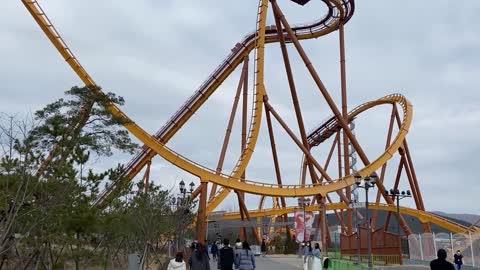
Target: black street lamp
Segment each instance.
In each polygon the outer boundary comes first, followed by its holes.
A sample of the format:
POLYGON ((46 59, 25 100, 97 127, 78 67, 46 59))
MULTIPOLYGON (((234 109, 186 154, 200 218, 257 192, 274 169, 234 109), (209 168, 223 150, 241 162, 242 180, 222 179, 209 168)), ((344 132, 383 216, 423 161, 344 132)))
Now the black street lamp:
POLYGON ((190 188, 190 194, 193 193, 195 184, 194 185, 193 181, 189 184, 190 188))
POLYGON ((185 183, 182 179, 179 184, 180 193, 184 193, 186 191, 185 187, 185 183))
POLYGON ((371 232, 369 216, 369 207, 368 192, 370 188, 374 188, 375 185, 377 180, 377 176, 374 172, 369 176, 367 176, 363 178, 358 174, 357 173, 354 177, 355 179, 355 183, 359 189, 360 188, 365 189, 366 198, 365 202, 367 227, 367 239, 368 259, 368 269, 372 269, 373 265, 372 258, 371 235, 371 232), (363 184, 362 186, 362 181, 363 179, 363 184))
MULTIPOLYGON (((188 191, 186 187, 185 183, 182 179, 179 184, 179 193, 176 199, 174 196, 172 199, 172 205, 177 208, 176 209, 177 211, 183 209, 183 214, 185 215, 189 213, 190 209, 190 203, 192 192, 193 194, 195 183, 194 185, 193 181, 189 184, 190 188, 188 191)), ((181 241, 183 245, 183 230, 180 230, 179 232, 177 244, 177 250, 179 250, 180 243, 181 241)))
POLYGON ((194 190, 195 185, 193 182, 193 181, 189 184, 190 188, 191 189, 187 190, 185 183, 182 179, 179 184, 179 195, 176 201, 177 205, 177 207, 181 205, 185 205, 190 199, 190 197, 192 194, 194 190), (188 197, 187 195, 188 193, 188 197))
POLYGON ((397 207, 397 232, 399 236, 399 245, 401 251, 402 249, 402 245, 400 231, 400 200, 405 198, 412 197, 410 190, 404 191, 400 191, 397 189, 390 189, 389 195, 392 196, 392 199, 396 199, 397 207))

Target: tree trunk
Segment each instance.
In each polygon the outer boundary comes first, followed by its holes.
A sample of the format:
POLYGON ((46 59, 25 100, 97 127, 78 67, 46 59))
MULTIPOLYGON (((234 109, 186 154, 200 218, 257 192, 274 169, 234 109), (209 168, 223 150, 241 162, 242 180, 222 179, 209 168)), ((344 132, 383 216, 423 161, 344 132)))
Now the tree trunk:
MULTIPOLYGON (((54 144, 46 159, 42 163, 37 171, 35 175, 40 178, 45 172, 49 166, 52 162, 54 158, 58 153, 64 143, 64 140, 68 140, 68 136, 72 142, 78 136, 85 125, 90 116, 93 106, 95 102, 93 101, 88 101, 80 108, 78 118, 78 122, 70 127, 64 134, 64 139, 54 144)), ((65 161, 66 157, 65 153, 62 153, 60 161, 65 161)))

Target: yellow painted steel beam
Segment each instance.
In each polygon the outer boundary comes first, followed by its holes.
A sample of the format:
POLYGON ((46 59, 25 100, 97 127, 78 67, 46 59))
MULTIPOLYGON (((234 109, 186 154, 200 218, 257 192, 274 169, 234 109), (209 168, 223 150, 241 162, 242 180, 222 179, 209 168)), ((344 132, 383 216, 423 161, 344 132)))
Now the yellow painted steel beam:
MULTIPOLYGON (((435 224, 452 232, 459 233, 463 233, 468 232, 468 227, 454 222, 450 220, 434 214, 424 211, 412 208, 404 207, 400 207, 400 213, 418 218, 423 223, 429 222, 435 224)), ((276 216, 295 212, 295 210, 301 209, 297 207, 287 207, 285 208, 277 208, 249 211, 250 217, 276 216)), ((218 215, 211 215, 209 219, 214 220, 221 219, 226 220, 239 219, 240 215, 235 212, 218 215)), ((397 211, 396 207, 385 204, 380 204, 370 203, 368 208, 373 209, 393 212, 397 211)), ((348 208, 346 204, 342 203, 331 203, 325 204, 327 210, 339 210, 348 208)), ((320 205, 313 205, 305 207, 305 210, 310 211, 319 211, 321 207, 320 205)), ((480 229, 477 227, 472 230, 480 233, 480 229)))
MULTIPOLYGON (((182 115, 180 119, 176 120, 174 124, 172 123, 167 133, 161 137, 160 142, 167 143, 170 139, 210 96, 237 67, 242 62, 244 57, 250 53, 255 47, 254 40, 248 40, 241 43, 243 45, 233 58, 226 61, 228 64, 225 70, 219 70, 218 73, 214 73, 213 76, 215 79, 213 83, 208 85, 208 89, 203 89, 202 94, 182 115)), ((342 16, 333 16, 332 19, 326 22, 318 28, 305 30, 296 32, 297 39, 307 39, 316 38, 327 34, 337 29, 339 25, 339 18, 344 18, 345 11, 343 6, 337 1, 332 1, 329 3, 335 7, 334 12, 338 13, 342 16)), ((115 189, 121 188, 124 183, 128 183, 157 153, 149 148, 135 167, 130 170, 126 176, 122 178, 120 182, 110 186, 108 192, 102 196, 97 204, 102 204, 110 195, 115 193, 115 189)), ((208 211, 214 209, 229 193, 225 190, 219 189, 218 196, 209 202, 208 211)), ((279 38, 275 30, 271 33, 265 35, 265 43, 271 43, 278 42, 279 38)), ((275 29, 273 25, 266 28, 275 29)))
MULTIPOLYGON (((299 39, 307 39, 311 38, 315 35, 316 37, 325 35, 333 31, 331 29, 338 29, 340 22, 340 18, 344 18, 345 12, 342 5, 337 1, 332 1, 333 6, 335 6, 339 14, 338 18, 331 21, 329 25, 325 24, 326 27, 322 28, 318 31, 308 31, 311 33, 305 32, 301 32, 295 33, 299 39)), ((212 199, 208 202, 207 207, 207 213, 212 212, 228 195, 230 191, 226 186, 222 186, 218 191, 212 199)), ((273 35, 265 37, 265 42, 278 42, 281 40, 275 32, 273 35)), ((276 29, 276 26, 270 26, 271 29, 276 29)), ((257 33, 261 32, 257 30, 257 33)))
MULTIPOLYGON (((251 156, 258 134, 261 115, 261 106, 255 106, 263 102, 260 98, 265 92, 263 85, 263 59, 265 36, 264 37, 266 16, 267 0, 262 0, 259 15, 259 35, 257 39, 257 65, 256 98, 252 117, 250 142, 243 152, 233 176, 217 175, 214 170, 204 167, 173 151, 149 134, 127 116, 114 104, 106 104, 112 114, 125 120, 125 127, 136 137, 168 161, 180 168, 197 176, 204 182, 209 181, 228 188, 255 194, 290 197, 303 196, 318 194, 326 195, 327 193, 332 192, 354 184, 353 175, 338 179, 327 185, 316 184, 300 186, 296 185, 279 185, 250 181, 240 182, 239 178, 245 167, 248 160, 251 156)), ((368 103, 373 105, 378 104, 396 102, 402 106, 404 113, 404 118, 400 130, 392 144, 388 147, 387 151, 369 165, 358 172, 363 178, 375 171, 395 153, 401 145, 406 135, 411 122, 412 110, 411 104, 401 95, 396 94, 387 96, 378 100, 368 103)), ((92 85, 96 85, 70 51, 52 25, 48 20, 36 18, 46 18, 46 16, 37 5, 33 5, 34 2, 24 1, 27 7, 33 10, 32 14, 55 46, 67 61, 71 58, 76 60, 71 66, 79 76, 84 75, 84 79, 92 85)))
MULTIPOLYGON (((330 192, 352 185, 354 180, 352 175, 339 179, 328 185, 307 185, 303 186, 293 185, 278 185, 268 184, 251 181, 239 182, 238 175, 242 174, 250 158, 257 139, 261 116, 262 102, 265 91, 263 83, 263 63, 264 43, 269 41, 265 36, 265 28, 267 0, 262 0, 260 10, 258 38, 256 43, 258 64, 257 68, 256 95, 250 130, 249 143, 242 153, 232 176, 216 175, 214 171, 204 167, 178 154, 158 141, 129 118, 114 104, 108 104, 107 107, 113 115, 123 118, 126 122, 125 127, 137 138, 174 165, 199 177, 204 181, 209 181, 227 187, 250 193, 274 196, 304 196, 318 194, 325 195, 330 192)), ((62 56, 84 83, 97 91, 96 84, 72 53, 36 1, 22 0, 33 17, 62 56)), ((391 95, 382 99, 400 103, 404 110, 404 118, 399 132, 394 141, 383 154, 368 166, 358 172, 363 177, 368 175, 377 169, 389 159, 398 150, 406 135, 411 122, 412 112, 412 106, 402 95, 391 95)), ((415 209, 401 208, 402 213, 418 217, 423 222, 431 222, 455 232, 463 232, 465 228, 461 228, 447 220, 431 214, 415 209)), ((394 207, 386 205, 372 205, 372 209, 394 211, 394 207)), ((314 32, 298 38, 315 38, 314 32)), ((219 200, 227 195, 216 196, 211 205, 219 200)), ((343 204, 337 204, 338 210, 347 207, 343 204)), ((323 32, 330 32, 335 29, 323 29, 323 32)), ((322 31, 318 31, 317 35, 320 36, 322 31)), ((286 209, 279 209, 274 211, 283 211, 286 209)), ((334 23, 338 26, 338 20, 334 23)), ((219 83, 214 89, 218 88, 219 83)), ((229 192, 220 192, 224 194, 229 192)))

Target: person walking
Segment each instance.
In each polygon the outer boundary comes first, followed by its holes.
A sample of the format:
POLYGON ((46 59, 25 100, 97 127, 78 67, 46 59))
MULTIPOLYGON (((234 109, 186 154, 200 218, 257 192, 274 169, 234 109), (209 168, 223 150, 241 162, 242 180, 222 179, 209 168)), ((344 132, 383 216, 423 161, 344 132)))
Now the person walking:
POLYGON ((447 254, 445 250, 443 249, 439 249, 437 253, 437 259, 431 261, 430 264, 430 269, 433 270, 455 270, 453 264, 452 264, 446 260, 447 256, 447 254))
POLYGON ((178 252, 175 258, 171 260, 170 261, 168 265, 167 270, 186 270, 186 264, 183 259, 183 254, 182 252, 178 252))
POLYGON ((457 250, 455 255, 454 256, 454 263, 456 266, 457 270, 461 270, 461 268, 463 264, 463 256, 460 251, 461 250, 457 250))
POLYGON ((315 245, 312 254, 313 255, 312 270, 321 270, 322 268, 322 262, 323 262, 321 254, 321 250, 319 244, 320 243, 315 243, 315 245))
POLYGON ((189 260, 190 270, 210 270, 209 255, 208 257, 207 251, 204 245, 200 243, 197 243, 195 248, 192 253, 189 260))
POLYGON ((213 242, 211 248, 211 252, 213 260, 213 261, 217 261, 218 247, 216 242, 213 242))
POLYGON ((303 261, 304 265, 303 266, 304 270, 311 270, 311 268, 313 261, 313 250, 310 241, 307 241, 303 250, 303 261))
POLYGON ((254 255, 250 248, 250 247, 247 241, 242 242, 242 248, 240 252, 238 254, 235 259, 235 263, 236 269, 243 270, 255 270, 256 268, 254 255))
POLYGON ((264 239, 262 239, 261 248, 261 252, 263 257, 265 257, 267 252, 266 240, 264 239))
POLYGON ((223 242, 223 246, 219 251, 218 261, 217 265, 217 269, 224 270, 232 270, 235 261, 235 257, 233 248, 229 246, 229 239, 224 239, 223 242))
POLYGON ((235 257, 237 257, 237 256, 240 252, 242 249, 242 244, 241 240, 237 238, 236 241, 234 248, 235 257))

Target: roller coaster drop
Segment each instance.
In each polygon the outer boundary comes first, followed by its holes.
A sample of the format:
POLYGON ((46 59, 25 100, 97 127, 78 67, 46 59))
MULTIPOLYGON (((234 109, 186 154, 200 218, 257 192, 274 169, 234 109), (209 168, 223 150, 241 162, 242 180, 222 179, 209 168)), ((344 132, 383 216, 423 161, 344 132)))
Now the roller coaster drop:
MULTIPOLYGON (((378 191, 375 202, 369 206, 373 209, 390 211, 385 226, 389 226, 390 214, 396 210, 393 199, 386 192, 384 181, 388 160, 398 152, 401 157, 393 187, 398 188, 402 172, 406 173, 417 209, 402 207, 401 213, 417 217, 423 224, 424 232, 430 232, 430 222, 455 232, 478 232, 478 227, 466 227, 427 212, 426 213, 406 138, 412 119, 412 104, 400 94, 394 94, 363 104, 348 112, 347 107, 344 32, 344 26, 353 15, 355 7, 354 0, 322 0, 328 9, 327 14, 318 21, 302 26, 290 26, 276 0, 259 0, 256 31, 248 35, 233 48, 232 52, 187 101, 156 134, 150 135, 113 104, 108 104, 108 109, 115 115, 125 119, 125 127, 136 137, 145 144, 140 151, 128 165, 123 175, 100 195, 94 205, 104 207, 114 197, 146 166, 145 180, 148 187, 150 165, 153 157, 157 154, 183 170, 200 178, 201 184, 193 193, 194 198, 199 196, 199 207, 197 219, 197 238, 202 242, 205 238, 205 228, 208 215, 224 200, 231 190, 235 191, 240 208, 240 213, 226 213, 221 218, 228 219, 236 218, 247 219, 262 216, 284 219, 296 208, 287 206, 285 197, 299 197, 312 196, 315 203, 306 209, 313 210, 324 208, 335 211, 344 232, 351 234, 353 230, 352 211, 348 208, 352 195, 351 187, 354 183, 354 175, 365 177, 373 174, 378 177, 378 191), (196 163, 168 148, 166 144, 239 65, 243 65, 217 168, 213 170, 196 163), (332 117, 308 134, 305 129, 289 59, 286 43, 293 43, 326 102, 333 113, 332 117), (269 102, 264 83, 264 52, 266 43, 279 43, 283 58, 294 109, 300 134, 298 138, 269 102), (339 36, 342 104, 339 110, 302 47, 300 40, 320 37, 338 30, 339 36), (359 114, 373 107, 389 104, 392 108, 385 150, 376 160, 370 161, 349 126, 359 114), (272 125, 272 116, 283 128, 303 153, 301 179, 299 185, 284 185, 282 181, 272 125), (271 145, 277 184, 269 184, 245 179, 245 172, 257 142, 264 111, 271 145), (241 153, 233 170, 229 174, 223 173, 223 166, 240 97, 242 98, 242 132, 241 153), (252 50, 254 55, 254 95, 249 127, 247 131, 248 62, 252 50), (326 142, 330 137, 334 138, 324 167, 319 163, 311 153, 312 148, 326 142), (245 205, 244 193, 261 195, 260 210, 250 211, 245 205), (338 176, 335 180, 326 172, 334 152, 338 152, 338 176), (266 21, 269 3, 272 7, 275 25, 267 26, 266 21), (355 160, 354 152, 365 166, 356 172, 352 170, 355 160), (265 197, 272 197, 274 209, 262 209, 265 197), (329 192, 337 192, 341 202, 332 202, 329 192), (395 122, 398 127, 398 134, 392 139, 395 122), (307 170, 312 184, 307 184, 307 170), (209 182, 211 186, 210 197, 207 191, 209 182), (347 213, 345 222, 343 216, 344 208, 347 213), (383 196, 385 203, 379 202, 383 196)), ((93 91, 99 91, 95 82, 81 65, 48 18, 36 0, 22 0, 27 9, 62 56, 85 84, 93 91)), ((403 230, 408 235, 412 233, 401 214, 399 220, 403 230)), ((292 0, 302 6, 310 0, 292 0)), ((372 219, 372 227, 376 228, 376 212, 372 219)), ((247 237, 245 228, 239 232, 242 238, 247 237)), ((322 242, 330 235, 322 231, 322 242)), ((253 230, 255 237, 259 239, 257 231, 253 230)), ((323 211, 319 221, 325 218, 323 211)))

